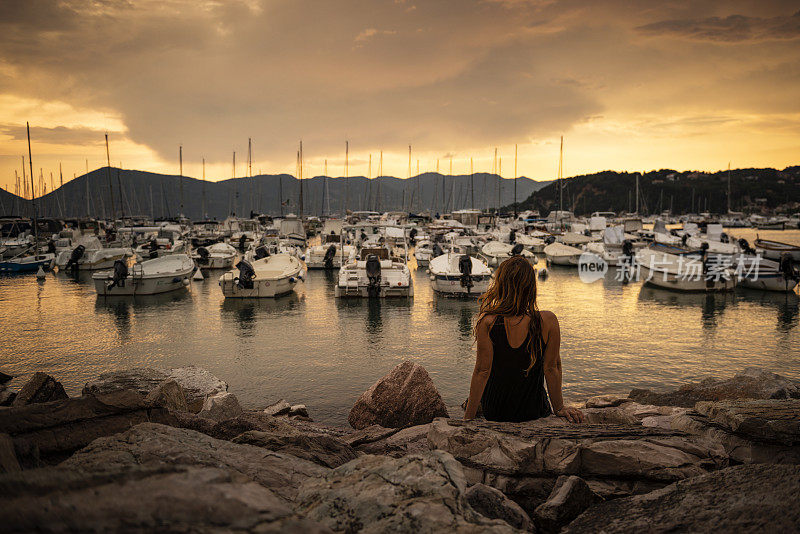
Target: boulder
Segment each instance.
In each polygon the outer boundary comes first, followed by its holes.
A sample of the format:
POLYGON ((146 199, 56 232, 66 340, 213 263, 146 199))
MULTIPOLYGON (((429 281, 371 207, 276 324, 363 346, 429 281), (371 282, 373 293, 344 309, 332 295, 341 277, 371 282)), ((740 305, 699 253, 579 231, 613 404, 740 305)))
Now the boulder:
POLYGON ((124 431, 139 423, 151 421, 168 421, 171 415, 163 408, 147 406, 143 396, 136 392, 124 390, 102 395, 92 395, 18 407, 0 409, 0 433, 7 433, 14 442, 17 457, 24 468, 36 467, 43 463, 56 463, 98 438, 124 431))
POLYGON ((61 383, 57 381, 48 374, 40 372, 36 372, 17 393, 11 405, 14 406, 23 406, 31 404, 67 399, 68 397, 61 383))
POLYGON ((651 493, 608 501, 590 508, 569 524, 564 533, 594 533, 600 530, 607 534, 637 532, 795 532, 800 531, 800 508, 797 504, 800 493, 800 466, 778 465, 741 465, 677 482, 651 493))
POLYGON ((518 529, 526 531, 534 531, 534 525, 527 513, 517 504, 508 498, 500 491, 484 484, 478 483, 468 488, 465 493, 466 502, 476 511, 482 515, 491 519, 499 519, 518 529))
POLYGON ((197 416, 216 421, 221 421, 234 418, 242 414, 243 410, 234 394, 227 392, 222 392, 206 398, 201 409, 197 416))
POLYGON ((0 433, 0 473, 20 471, 21 469, 20 465, 17 459, 13 441, 9 435, 0 433))
POLYGON ((91 472, 54 467, 33 470, 18 474, 0 475, 0 492, 5 496, 0 510, 0 523, 8 532, 256 532, 329 533, 330 529, 297 516, 285 502, 268 489, 237 472, 223 468, 170 466, 156 469, 129 465, 125 468, 91 472))
POLYGON ((536 508, 534 521, 539 530, 544 533, 557 533, 564 526, 573 520, 585 510, 602 499, 594 493, 585 481, 579 477, 565 475, 558 478, 552 492, 547 501, 536 508))
POLYGON ((424 424, 410 427, 396 431, 387 436, 374 440, 368 442, 364 441, 356 447, 358 451, 370 454, 385 455, 395 457, 400 457, 410 453, 417 453, 430 450, 427 436, 430 424, 424 424))
POLYGON ((273 451, 277 451, 310 461, 328 468, 337 467, 359 456, 354 449, 345 443, 333 437, 324 435, 303 434, 296 431, 288 432, 267 432, 254 430, 245 432, 233 439, 234 443, 253 445, 259 447, 273 451))
POLYGON ((276 416, 288 415, 290 413, 292 406, 288 402, 282 399, 275 403, 265 408, 263 412, 267 415, 275 417, 276 416))
POLYGON ((555 416, 525 423, 504 423, 437 419, 430 426, 428 434, 429 448, 448 451, 467 468, 467 478, 472 482, 482 482, 496 487, 518 503, 530 514, 549 494, 557 477, 561 475, 575 475, 583 477, 595 492, 615 496, 649 490, 726 465, 723 449, 710 444, 696 442, 681 432, 633 425, 591 424, 572 425, 555 416))
POLYGON ((2 389, 0 392, 0 407, 4 407, 11 406, 16 397, 17 393, 7 389, 2 389))
POLYGON ((145 401, 148 405, 161 407, 184 412, 188 411, 188 406, 183 388, 173 379, 168 379, 160 384, 147 395, 145 401))
POLYGON ((489 519, 474 511, 467 503, 465 497, 466 482, 460 465, 448 454, 442 451, 431 451, 421 454, 413 454, 397 459, 367 455, 347 463, 335 469, 322 478, 309 480, 303 485, 297 500, 297 509, 299 513, 338 532, 399 532, 403 533, 464 532, 517 532, 514 528, 503 521, 489 519))
POLYGON ((309 414, 307 408, 304 404, 291 405, 290 411, 288 415, 291 417, 301 417, 308 418, 309 414))
POLYGON ((176 368, 137 368, 104 373, 94 380, 87 383, 83 389, 83 394, 98 393, 106 393, 118 390, 134 390, 144 395, 148 394, 165 380, 174 379, 184 390, 189 410, 196 413, 201 410, 206 397, 227 391, 227 384, 204 369, 194 366, 176 368))
POLYGON ((309 461, 278 452, 265 452, 263 448, 216 439, 195 431, 145 422, 119 434, 98 439, 60 464, 62 467, 90 472, 100 472, 110 469, 129 469, 134 466, 157 468, 176 466, 193 467, 215 467, 239 473, 274 492, 281 499, 289 503, 295 498, 301 483, 308 479, 322 476, 330 470, 309 461))
POLYGON ((643 404, 692 407, 698 402, 749 399, 777 399, 800 398, 800 386, 792 380, 777 374, 756 367, 749 367, 729 379, 721 380, 713 378, 707 378, 699 382, 686 384, 675 390, 664 393, 659 393, 643 389, 633 389, 628 398, 643 404))
POLYGON ((429 423, 436 417, 448 417, 447 408, 426 370, 421 366, 410 361, 404 361, 362 394, 351 409, 348 420, 351 426, 356 429, 361 429, 374 424, 390 428, 398 428, 429 423))

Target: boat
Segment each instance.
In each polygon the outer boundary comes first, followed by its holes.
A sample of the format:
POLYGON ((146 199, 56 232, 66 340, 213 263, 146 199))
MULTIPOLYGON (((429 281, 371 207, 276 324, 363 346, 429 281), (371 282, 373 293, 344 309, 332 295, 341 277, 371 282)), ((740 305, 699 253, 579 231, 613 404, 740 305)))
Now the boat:
POLYGON ((738 285, 747 288, 767 291, 792 292, 800 280, 800 274, 797 269, 788 258, 781 262, 766 259, 756 256, 742 254, 737 257, 734 272, 737 278, 738 285))
POLYGON ((765 258, 776 261, 780 261, 784 254, 788 254, 792 261, 796 262, 800 262, 800 246, 776 241, 757 238, 754 242, 755 251, 765 258))
POLYGON ((401 297, 413 297, 414 289, 410 271, 404 259, 391 256, 389 247, 380 245, 362 247, 357 257, 341 267, 335 291, 335 297, 353 297, 376 298, 401 297))
POLYGON ((218 242, 206 247, 199 247, 192 252, 191 256, 200 269, 230 269, 233 265, 237 252, 233 246, 222 242, 218 242))
POLYGON ((36 255, 16 257, 0 261, 0 272, 9 273, 14 273, 37 272, 41 267, 44 271, 52 268, 55 259, 55 255, 51 253, 45 253, 36 255))
POLYGON ((667 245, 656 248, 642 248, 635 253, 636 264, 645 283, 658 287, 680 291, 726 291, 733 290, 736 285, 736 279, 730 266, 723 263, 717 264, 710 260, 703 261, 703 254, 689 253, 682 254, 665 252, 667 245))
POLYGON ((168 255, 179 254, 185 254, 186 243, 180 232, 173 229, 163 228, 158 230, 157 234, 150 237, 150 239, 136 247, 134 251, 138 260, 147 259, 152 259, 168 255))
POLYGON ((492 271, 482 260, 463 253, 453 251, 436 257, 430 260, 429 271, 433 289, 438 293, 450 295, 468 295, 477 296, 483 294, 488 290, 491 279, 492 271))
POLYGON ((417 242, 415 248, 414 255, 418 266, 423 267, 428 266, 434 255, 435 244, 429 240, 425 239, 417 242))
POLYGON ((16 237, 4 239, 0 242, 0 258, 12 258, 20 255, 32 248, 33 242, 33 236, 28 236, 22 237, 16 237))
POLYGON ((129 295, 151 295, 184 289, 190 285, 191 278, 196 268, 194 261, 186 254, 173 254, 148 260, 134 264, 129 270, 124 260, 117 260, 112 270, 95 272, 92 276, 97 294, 102 296, 129 295))
POLYGON ((264 248, 259 248, 254 256, 249 256, 239 262, 234 269, 223 274, 219 279, 219 284, 225 298, 268 298, 277 297, 292 292, 298 282, 303 280, 306 268, 304 263, 294 255, 288 254, 266 254, 264 248))
POLYGON ((576 266, 580 257, 583 252, 581 249, 558 242, 554 242, 545 246, 543 251, 549 264, 569 266, 576 266))
POLYGON ((282 241, 302 249, 305 250, 307 245, 306 234, 302 221, 295 215, 289 214, 286 218, 280 221, 278 237, 282 241))
POLYGON ((635 249, 643 246, 643 242, 637 242, 626 238, 624 231, 624 226, 607 227, 602 231, 602 241, 589 243, 583 247, 584 251, 592 253, 599 257, 609 265, 615 267, 632 266, 634 257, 635 249))
POLYGON ((349 257, 355 253, 355 246, 343 242, 342 236, 343 226, 343 221, 335 219, 329 219, 324 222, 321 234, 321 244, 309 247, 306 251, 305 256, 308 269, 328 269, 339 268, 349 257))
POLYGON ((539 237, 523 234, 515 234, 514 241, 512 244, 522 244, 525 248, 525 249, 537 254, 542 254, 546 245, 545 241, 539 237))
POLYGON ((504 260, 516 255, 521 255, 534 266, 538 261, 537 257, 531 252, 525 249, 522 243, 514 245, 497 241, 489 241, 481 247, 481 254, 489 266, 495 267, 500 265, 504 260))
POLYGON ((87 236, 79 240, 76 246, 70 250, 64 250, 57 255, 54 264, 63 270, 94 270, 111 269, 117 260, 125 260, 133 255, 131 248, 103 248, 99 239, 95 236, 87 236))

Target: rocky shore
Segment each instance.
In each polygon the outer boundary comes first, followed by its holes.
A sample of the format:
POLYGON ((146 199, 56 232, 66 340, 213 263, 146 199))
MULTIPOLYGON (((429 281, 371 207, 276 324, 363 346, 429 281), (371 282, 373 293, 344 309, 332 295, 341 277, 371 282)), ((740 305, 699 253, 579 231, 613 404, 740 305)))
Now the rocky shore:
POLYGON ((578 426, 555 417, 524 423, 466 422, 448 411, 424 367, 404 361, 358 398, 349 416, 350 429, 313 422, 305 406, 282 400, 258 409, 242 407, 225 382, 200 368, 140 369, 106 373, 87 383, 80 397, 68 397, 56 378, 38 372, 17 392, 3 388, 10 377, 0 373, 0 521, 4 531, 357 532, 705 532, 800 531, 800 386, 785 377, 751 367, 727 379, 710 378, 670 391, 633 390, 627 395, 594 397, 581 404, 588 421, 578 426))

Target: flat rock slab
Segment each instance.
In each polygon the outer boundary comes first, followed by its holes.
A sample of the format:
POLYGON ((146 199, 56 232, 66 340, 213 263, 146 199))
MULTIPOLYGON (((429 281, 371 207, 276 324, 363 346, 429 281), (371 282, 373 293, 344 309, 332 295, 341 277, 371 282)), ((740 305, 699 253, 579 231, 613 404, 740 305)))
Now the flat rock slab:
POLYGON ((363 456, 335 469, 323 478, 309 480, 302 488, 298 497, 297 511, 313 521, 321 523, 337 532, 397 532, 402 533, 471 532, 519 532, 506 522, 487 518, 471 508, 465 498, 466 483, 461 467, 452 456, 442 451, 432 451, 421 454, 413 454, 397 459, 371 455, 363 456))
POLYGON ((650 493, 606 502, 590 508, 569 524, 564 533, 588 533, 673 532, 796 532, 800 530, 800 508, 797 503, 800 492, 800 466, 786 465, 741 465, 681 481, 650 493))
POLYGON ((309 478, 323 476, 328 470, 307 460, 253 446, 216 439, 196 431, 145 422, 125 432, 96 440, 60 464, 65 467, 92 472, 101 472, 108 469, 129 469, 134 466, 154 468, 176 466, 196 467, 201 466, 222 468, 240 473, 257 483, 272 490, 276 495, 287 502, 293 500, 301 483, 309 478))
POLYGON ((767 442, 775 442, 787 445, 800 445, 800 400, 754 400, 746 401, 702 402, 697 404, 695 410, 708 418, 709 422, 719 425, 729 431, 747 438, 767 442))
POLYGON ((333 437, 325 435, 303 434, 296 431, 292 432, 269 432, 252 430, 241 434, 233 439, 233 443, 247 444, 305 459, 322 466, 330 468, 337 467, 351 460, 355 459, 358 455, 352 447, 333 437))
POLYGON ((243 475, 223 468, 174 466, 155 468, 128 466, 120 470, 110 470, 100 473, 56 467, 37 469, 15 475, 0 475, 0 522, 6 532, 257 532, 328 533, 330 529, 297 516, 286 503, 272 492, 243 475))
POLYGON ((148 394, 160 384, 166 380, 175 380, 184 390, 189 410, 196 413, 200 411, 206 398, 227 391, 227 384, 204 369, 194 366, 176 368, 136 368, 105 373, 101 374, 97 379, 87 382, 83 389, 83 394, 99 394, 120 390, 134 390, 144 395, 148 394))
POLYGON ((699 382, 686 384, 675 390, 667 392, 657 392, 641 389, 635 389, 631 391, 629 398, 642 404, 663 405, 670 406, 693 407, 697 402, 748 399, 777 399, 800 398, 800 386, 795 382, 785 377, 759 368, 749 367, 729 379, 722 380, 713 378, 707 378, 699 382))

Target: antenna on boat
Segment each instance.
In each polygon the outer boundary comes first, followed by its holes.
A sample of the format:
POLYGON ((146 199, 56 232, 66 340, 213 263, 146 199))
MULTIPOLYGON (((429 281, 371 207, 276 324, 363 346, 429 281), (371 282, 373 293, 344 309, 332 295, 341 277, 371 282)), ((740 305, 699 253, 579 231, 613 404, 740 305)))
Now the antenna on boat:
POLYGON ((113 187, 111 173, 110 155, 109 148, 108 134, 106 131, 105 136, 105 140, 107 155, 107 175, 109 187, 110 200, 111 204, 111 218, 114 219, 116 215, 115 206, 114 207, 113 187))

